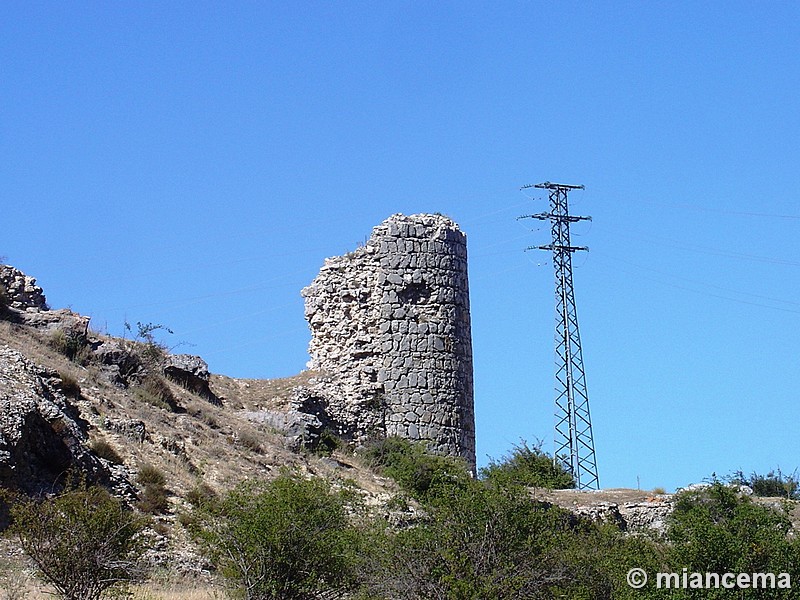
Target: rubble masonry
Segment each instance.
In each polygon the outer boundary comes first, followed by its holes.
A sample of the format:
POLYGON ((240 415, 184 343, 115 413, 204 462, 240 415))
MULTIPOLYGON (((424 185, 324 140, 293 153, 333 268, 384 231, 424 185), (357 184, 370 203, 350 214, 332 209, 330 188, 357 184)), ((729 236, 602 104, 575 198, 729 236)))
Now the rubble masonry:
POLYGON ((425 442, 431 452, 462 457, 475 466, 475 434, 473 400, 473 374, 467 266, 466 237, 452 220, 440 215, 421 214, 408 216, 395 214, 376 227, 365 245, 346 255, 327 259, 318 276, 302 293, 305 298, 305 313, 312 333, 309 368, 322 372, 327 379, 324 411, 329 422, 334 423, 338 434, 357 443, 376 436, 393 435, 425 442))

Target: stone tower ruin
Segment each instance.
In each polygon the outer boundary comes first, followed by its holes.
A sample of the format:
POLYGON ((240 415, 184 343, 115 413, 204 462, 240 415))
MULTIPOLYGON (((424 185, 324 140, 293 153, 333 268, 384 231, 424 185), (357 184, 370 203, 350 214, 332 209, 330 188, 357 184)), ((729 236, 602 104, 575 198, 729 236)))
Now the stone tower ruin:
POLYGON ((305 299, 305 314, 312 333, 309 368, 319 372, 325 386, 317 386, 316 393, 307 392, 301 410, 319 415, 343 437, 358 444, 372 437, 396 436, 425 442, 432 453, 462 457, 475 466, 475 434, 473 400, 473 373, 467 267, 466 237, 452 220, 440 215, 420 214, 408 216, 395 214, 376 227, 365 245, 346 255, 327 259, 318 276, 302 293, 305 299))

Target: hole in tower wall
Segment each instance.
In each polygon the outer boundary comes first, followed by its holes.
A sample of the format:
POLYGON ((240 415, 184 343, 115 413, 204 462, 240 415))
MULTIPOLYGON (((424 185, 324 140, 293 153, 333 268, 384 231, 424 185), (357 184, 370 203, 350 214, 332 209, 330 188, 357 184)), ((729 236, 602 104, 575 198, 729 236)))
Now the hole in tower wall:
POLYGON ((418 283, 408 283, 398 294, 398 299, 403 304, 419 304, 426 303, 429 299, 432 293, 432 291, 425 282, 420 282, 418 283))

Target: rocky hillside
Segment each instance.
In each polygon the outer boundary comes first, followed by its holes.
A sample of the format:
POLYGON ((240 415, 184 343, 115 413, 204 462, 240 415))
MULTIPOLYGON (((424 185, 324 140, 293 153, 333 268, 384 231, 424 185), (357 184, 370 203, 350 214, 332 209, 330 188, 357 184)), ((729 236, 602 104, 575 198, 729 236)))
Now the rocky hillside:
POLYGON ((138 339, 118 339, 93 331, 87 318, 68 310, 50 310, 35 280, 8 266, 1 266, 0 280, 5 290, 0 317, 0 486, 31 495, 50 494, 60 489, 69 472, 76 472, 105 486, 134 506, 142 502, 145 487, 136 480, 140 470, 154 468, 165 475, 167 492, 165 508, 155 511, 162 542, 158 560, 187 571, 201 571, 205 565, 192 551, 177 517, 189 508, 186 496, 203 485, 221 493, 245 479, 273 477, 286 467, 334 481, 347 479, 356 482, 374 505, 387 501, 395 488, 391 482, 372 473, 350 453, 314 453, 310 448, 316 441, 308 416, 293 409, 298 390, 317 374, 307 371, 289 379, 247 380, 209 374, 206 363, 198 356, 167 354, 143 328, 138 339))
MULTIPOLYGON (((33 496, 49 495, 59 491, 73 473, 106 487, 129 504, 154 515, 156 546, 150 560, 174 573, 209 576, 209 566, 195 549, 180 518, 192 508, 189 500, 201 490, 223 493, 245 479, 276 477, 286 467, 311 477, 323 477, 334 485, 356 486, 372 509, 385 514, 398 510, 396 483, 373 472, 353 452, 333 447, 335 441, 313 410, 307 410, 310 389, 320 389, 329 374, 306 371, 288 379, 246 380, 211 374, 200 356, 170 354, 154 340, 154 326, 142 325, 125 340, 93 331, 88 318, 68 310, 51 310, 37 281, 6 265, 0 267, 0 487, 33 496), (141 473, 161 472, 167 485, 162 498, 151 498, 141 473)), ((593 520, 613 522, 623 531, 655 530, 662 533, 673 506, 671 495, 622 490, 579 491, 531 489, 533 500, 562 507, 593 520)), ((758 499, 763 503, 779 505, 778 499, 758 499)), ((415 507, 407 504, 401 510, 413 515, 415 507)), ((796 506, 792 517, 796 530, 799 516, 796 506)), ((0 509, 0 525, 8 518, 0 509)))

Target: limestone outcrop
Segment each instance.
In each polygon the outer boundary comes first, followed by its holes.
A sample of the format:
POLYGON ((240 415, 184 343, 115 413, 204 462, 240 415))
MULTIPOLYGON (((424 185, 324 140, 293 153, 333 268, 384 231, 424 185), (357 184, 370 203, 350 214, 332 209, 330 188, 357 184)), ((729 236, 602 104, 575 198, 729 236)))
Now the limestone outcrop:
POLYGON ((335 433, 358 444, 373 436, 397 436, 425 442, 432 452, 462 457, 475 466, 475 442, 472 357, 466 237, 452 220, 441 215, 421 214, 407 216, 395 214, 376 227, 365 245, 344 256, 327 258, 317 278, 301 292, 305 299, 305 315, 312 333, 309 368, 324 373, 316 385, 298 395, 297 410, 315 415, 335 433))
POLYGON ((88 333, 89 318, 78 314, 68 309, 50 310, 42 288, 36 284, 36 279, 9 265, 0 265, 0 291, 4 296, 6 306, 0 306, 0 312, 5 319, 51 333, 57 333, 73 340, 85 340, 88 333))
POLYGON ((29 494, 48 493, 58 489, 70 468, 84 473, 89 481, 100 481, 108 484, 112 478, 109 466, 95 456, 86 445, 88 424, 80 417, 78 409, 61 390, 61 380, 57 373, 49 372, 33 364, 16 351, 0 345, 0 487, 19 490, 29 494))
POLYGON ((199 395, 215 405, 222 405, 221 399, 209 388, 210 374, 208 365, 200 356, 185 354, 168 354, 163 369, 166 376, 183 387, 199 395))

